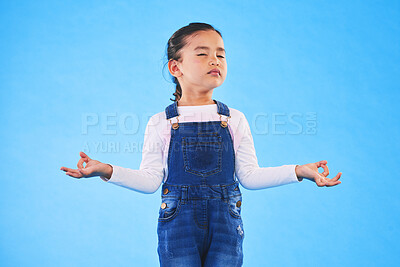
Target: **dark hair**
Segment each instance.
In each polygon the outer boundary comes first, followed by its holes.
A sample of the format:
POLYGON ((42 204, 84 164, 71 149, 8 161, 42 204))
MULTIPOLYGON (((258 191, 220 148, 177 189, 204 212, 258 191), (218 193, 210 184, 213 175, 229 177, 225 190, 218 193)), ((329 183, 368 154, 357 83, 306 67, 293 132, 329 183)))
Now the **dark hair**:
MULTIPOLYGON (((221 33, 211 25, 206 23, 191 23, 188 25, 183 27, 178 30, 172 35, 168 41, 166 49, 166 53, 168 61, 165 63, 164 68, 166 64, 167 65, 170 60, 180 60, 181 56, 180 50, 187 44, 187 40, 189 36, 198 31, 214 30, 222 37, 221 33)), ((171 75, 173 77, 173 81, 176 85, 176 89, 174 94, 175 98, 170 100, 175 102, 179 100, 182 95, 182 91, 181 87, 177 78, 171 75)))

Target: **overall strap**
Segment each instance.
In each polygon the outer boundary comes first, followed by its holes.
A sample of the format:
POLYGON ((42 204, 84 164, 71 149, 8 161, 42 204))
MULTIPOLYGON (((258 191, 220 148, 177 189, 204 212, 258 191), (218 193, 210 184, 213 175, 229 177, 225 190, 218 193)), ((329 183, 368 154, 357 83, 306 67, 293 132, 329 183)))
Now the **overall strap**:
POLYGON ((228 117, 230 116, 230 112, 228 106, 225 104, 219 101, 215 100, 214 101, 217 105, 218 110, 218 114, 227 116, 228 117))
POLYGON ((177 109, 177 103, 175 100, 175 102, 169 105, 165 108, 165 112, 167 120, 171 118, 175 117, 179 115, 177 109))

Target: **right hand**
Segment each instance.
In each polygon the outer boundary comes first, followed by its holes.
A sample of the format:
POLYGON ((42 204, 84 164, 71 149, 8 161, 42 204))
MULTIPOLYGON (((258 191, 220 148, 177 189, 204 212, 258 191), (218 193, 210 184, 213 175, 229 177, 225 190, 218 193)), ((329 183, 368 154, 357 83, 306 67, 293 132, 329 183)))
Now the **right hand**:
POLYGON ((75 178, 83 178, 81 177, 87 178, 97 176, 104 176, 108 178, 110 178, 112 173, 112 168, 109 164, 105 164, 99 161, 89 158, 84 152, 80 152, 81 159, 78 161, 77 165, 78 169, 73 169, 65 167, 61 167, 60 170, 66 171, 66 175, 68 175, 75 178), (84 161, 86 163, 85 168, 83 165, 84 161))
POLYGON ((327 165, 327 161, 325 160, 321 160, 321 161, 313 163, 311 163, 303 165, 296 165, 295 170, 297 177, 302 177, 313 181, 320 187, 327 186, 325 187, 335 186, 341 183, 341 181, 338 181, 343 173, 339 172, 334 178, 328 178, 329 173, 329 169, 327 165), (324 173, 319 173, 318 168, 322 168, 324 169, 324 173))

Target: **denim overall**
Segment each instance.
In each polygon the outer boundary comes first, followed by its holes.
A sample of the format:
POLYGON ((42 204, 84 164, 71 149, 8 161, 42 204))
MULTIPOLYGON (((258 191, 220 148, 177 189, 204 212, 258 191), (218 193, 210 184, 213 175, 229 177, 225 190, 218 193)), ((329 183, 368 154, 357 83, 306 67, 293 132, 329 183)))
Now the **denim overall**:
POLYGON ((202 267, 228 267, 242 266, 243 258, 242 245, 244 237, 243 223, 241 217, 241 206, 242 196, 239 185, 234 176, 235 170, 235 155, 232 139, 227 124, 227 120, 223 120, 222 115, 230 119, 230 111, 226 105, 214 99, 220 115, 220 121, 194 122, 187 122, 179 123, 177 107, 177 101, 165 108, 166 118, 171 121, 171 137, 168 155, 168 178, 162 186, 161 197, 162 202, 159 211, 157 230, 158 240, 158 246, 157 250, 161 267, 202 267), (176 117, 177 122, 173 123, 170 119, 176 117))

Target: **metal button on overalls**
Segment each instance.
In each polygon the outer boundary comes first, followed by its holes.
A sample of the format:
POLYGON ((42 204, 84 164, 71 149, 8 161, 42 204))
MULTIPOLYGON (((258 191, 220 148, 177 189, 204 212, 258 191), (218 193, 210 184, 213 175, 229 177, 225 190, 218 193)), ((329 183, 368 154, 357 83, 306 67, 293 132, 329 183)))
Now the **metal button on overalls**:
POLYGON ((179 122, 177 101, 165 108, 166 119, 170 121, 171 138, 169 143, 167 164, 169 169, 167 179, 162 186, 161 198, 164 205, 160 208, 157 228, 158 242, 157 250, 161 267, 166 266, 196 266, 211 267, 228 266, 232 267, 242 266, 243 258, 242 245, 244 234, 241 212, 242 197, 238 182, 235 178, 235 153, 229 125, 230 111, 228 107, 221 102, 214 100, 220 120, 200 122, 179 122), (175 117, 177 122, 171 122, 175 117))

